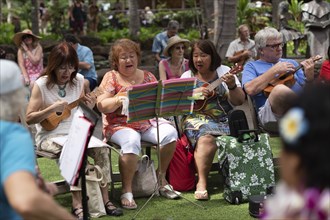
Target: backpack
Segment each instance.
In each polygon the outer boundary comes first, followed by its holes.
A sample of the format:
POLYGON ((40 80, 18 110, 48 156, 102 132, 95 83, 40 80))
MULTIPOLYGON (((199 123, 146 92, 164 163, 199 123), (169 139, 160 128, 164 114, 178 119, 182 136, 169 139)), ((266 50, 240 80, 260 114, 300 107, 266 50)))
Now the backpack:
POLYGON ((181 191, 189 191, 195 189, 196 179, 195 175, 196 171, 194 161, 193 150, 186 135, 183 133, 180 139, 177 140, 176 149, 173 157, 169 165, 167 172, 167 178, 168 182, 172 185, 174 190, 181 191))

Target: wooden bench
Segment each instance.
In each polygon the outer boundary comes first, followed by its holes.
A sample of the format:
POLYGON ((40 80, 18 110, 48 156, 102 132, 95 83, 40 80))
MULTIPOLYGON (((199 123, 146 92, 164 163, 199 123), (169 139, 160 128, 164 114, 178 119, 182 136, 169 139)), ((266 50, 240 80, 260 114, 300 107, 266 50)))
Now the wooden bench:
MULTIPOLYGON (((64 194, 70 192, 70 187, 65 180, 61 180, 57 181, 53 181, 52 183, 53 183, 57 186, 58 190, 58 193, 56 194, 64 194)), ((39 151, 35 145, 35 151, 37 158, 45 158, 55 160, 59 159, 59 155, 49 152, 40 150, 39 151)))

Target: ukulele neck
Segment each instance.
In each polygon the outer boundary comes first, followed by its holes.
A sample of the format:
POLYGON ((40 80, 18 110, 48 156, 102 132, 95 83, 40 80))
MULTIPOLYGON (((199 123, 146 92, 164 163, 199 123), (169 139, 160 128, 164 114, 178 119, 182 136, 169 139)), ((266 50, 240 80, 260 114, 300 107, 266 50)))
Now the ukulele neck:
POLYGON ((80 101, 82 101, 82 98, 80 98, 75 101, 69 104, 67 108, 70 110, 71 110, 79 105, 80 101))
POLYGON ((221 79, 223 78, 219 78, 207 86, 207 88, 209 91, 213 91, 217 86, 221 84, 223 80, 221 79))

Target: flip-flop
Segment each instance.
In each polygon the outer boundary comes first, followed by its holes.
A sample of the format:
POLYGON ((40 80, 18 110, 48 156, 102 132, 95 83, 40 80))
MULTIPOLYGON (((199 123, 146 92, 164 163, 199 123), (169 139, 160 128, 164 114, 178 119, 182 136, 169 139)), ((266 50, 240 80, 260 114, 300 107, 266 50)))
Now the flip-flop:
POLYGON ((195 191, 194 196, 196 200, 209 200, 209 198, 207 190, 203 190, 205 191, 195 191))
POLYGON ((162 196, 169 199, 176 199, 180 197, 181 193, 177 191, 176 192, 170 184, 168 184, 164 186, 159 189, 159 191, 161 195, 162 196))
POLYGON ((137 205, 134 200, 133 198, 133 194, 131 192, 127 192, 127 193, 122 194, 120 198, 121 200, 121 204, 122 208, 127 209, 131 209, 129 210, 136 209, 137 209, 137 205), (125 199, 129 201, 130 205, 123 205, 123 204, 122 200, 125 199))

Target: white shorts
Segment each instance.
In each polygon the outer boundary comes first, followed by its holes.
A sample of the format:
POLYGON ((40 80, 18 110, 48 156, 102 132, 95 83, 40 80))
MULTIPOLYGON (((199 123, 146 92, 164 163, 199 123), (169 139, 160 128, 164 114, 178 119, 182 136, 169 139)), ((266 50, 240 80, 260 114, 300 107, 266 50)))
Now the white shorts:
POLYGON ((262 127, 267 131, 277 133, 278 131, 278 122, 279 116, 278 116, 272 112, 271 106, 268 100, 269 99, 267 99, 264 105, 265 106, 260 107, 258 113, 258 117, 262 127))

